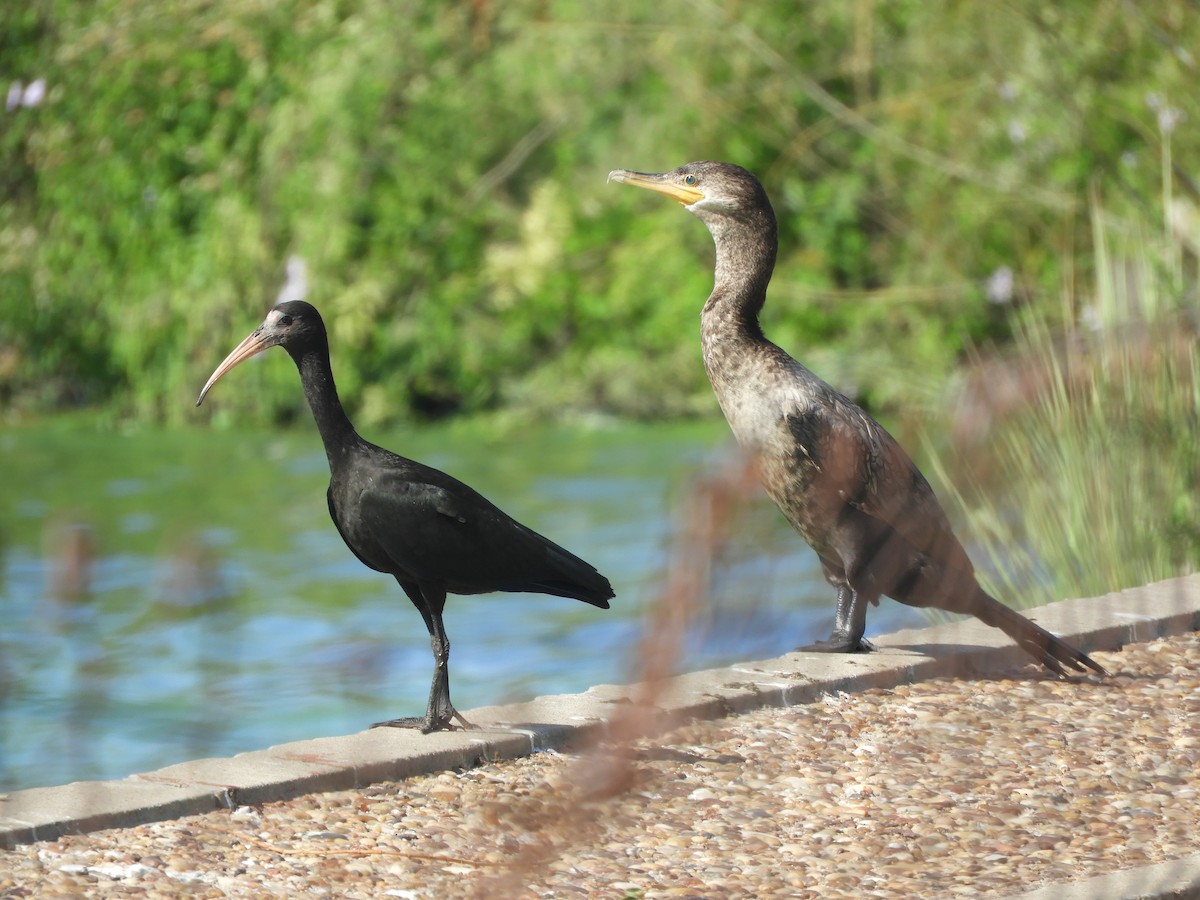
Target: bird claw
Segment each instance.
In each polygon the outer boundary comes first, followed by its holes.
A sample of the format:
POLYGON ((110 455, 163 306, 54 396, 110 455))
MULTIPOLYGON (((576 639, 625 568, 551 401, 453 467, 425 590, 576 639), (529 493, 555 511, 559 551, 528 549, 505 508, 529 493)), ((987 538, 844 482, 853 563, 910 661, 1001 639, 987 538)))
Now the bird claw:
POLYGON ((456 710, 451 708, 448 714, 444 714, 435 719, 426 719, 421 731, 426 734, 436 731, 473 730, 478 728, 467 720, 456 710))
POLYGON ((371 729, 384 727, 393 728, 418 728, 423 729, 427 721, 424 717, 403 717, 374 723, 369 726, 371 729))
POLYGON ((450 712, 436 718, 430 717, 404 717, 373 723, 370 728, 388 727, 393 728, 414 728, 420 730, 424 735, 437 731, 469 730, 478 728, 453 709, 450 712))
POLYGON ((835 634, 828 639, 796 648, 795 652, 832 653, 844 653, 873 652, 878 649, 870 642, 865 639, 854 640, 847 636, 835 634))

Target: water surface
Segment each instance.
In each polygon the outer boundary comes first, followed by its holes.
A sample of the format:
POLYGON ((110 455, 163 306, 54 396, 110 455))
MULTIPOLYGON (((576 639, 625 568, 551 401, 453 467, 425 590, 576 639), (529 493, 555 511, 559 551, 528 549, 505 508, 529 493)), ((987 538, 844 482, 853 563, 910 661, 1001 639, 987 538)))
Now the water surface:
MULTIPOLYGON (((433 666, 428 639, 419 615, 391 578, 365 569, 348 551, 329 520, 324 494, 328 476, 324 454, 311 424, 285 432, 190 430, 103 431, 77 421, 6 429, 0 439, 0 790, 122 776, 194 758, 226 755, 302 738, 354 732, 382 719, 423 713, 433 666)), ((562 598, 517 593, 448 598, 452 698, 460 710, 629 680, 646 610, 656 597, 680 499, 698 475, 711 471, 732 452, 725 425, 718 421, 680 425, 508 428, 470 424, 402 429, 366 437, 465 480, 515 517, 591 562, 609 577, 618 595, 609 612, 562 598)), ((680 668, 696 669, 780 653, 827 634, 832 621, 832 595, 809 552, 764 498, 738 519, 737 531, 718 563, 715 595, 694 624, 680 668)), ((888 601, 871 613, 871 633, 922 622, 919 613, 888 601)))

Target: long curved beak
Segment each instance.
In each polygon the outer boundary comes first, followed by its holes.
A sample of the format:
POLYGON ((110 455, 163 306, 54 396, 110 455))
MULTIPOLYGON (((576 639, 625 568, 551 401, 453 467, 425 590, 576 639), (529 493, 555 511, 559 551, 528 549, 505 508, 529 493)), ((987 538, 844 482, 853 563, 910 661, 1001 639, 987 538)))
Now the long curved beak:
POLYGON ((195 405, 200 406, 206 395, 219 379, 239 364, 274 345, 264 333, 264 328, 261 326, 243 340, 220 364, 205 383, 199 395, 195 405))
POLYGON ((614 181, 651 190, 671 198, 684 205, 689 206, 704 199, 704 194, 694 188, 681 184, 672 178, 672 173, 654 174, 637 172, 623 169, 617 169, 610 172, 607 179, 608 183, 614 181))

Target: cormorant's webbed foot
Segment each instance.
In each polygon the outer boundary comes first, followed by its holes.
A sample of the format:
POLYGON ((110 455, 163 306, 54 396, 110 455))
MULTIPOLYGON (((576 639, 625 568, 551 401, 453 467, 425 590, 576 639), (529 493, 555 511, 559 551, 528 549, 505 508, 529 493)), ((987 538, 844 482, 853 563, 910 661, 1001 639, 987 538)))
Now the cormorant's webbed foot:
POLYGON ((850 635, 835 633, 829 639, 796 648, 796 652, 841 653, 875 652, 877 648, 864 638, 855 639, 850 635))
POLYGON ((869 598, 843 583, 838 585, 838 592, 833 631, 829 639, 795 649, 802 652, 841 653, 873 652, 876 648, 863 637, 866 626, 866 614, 869 598))

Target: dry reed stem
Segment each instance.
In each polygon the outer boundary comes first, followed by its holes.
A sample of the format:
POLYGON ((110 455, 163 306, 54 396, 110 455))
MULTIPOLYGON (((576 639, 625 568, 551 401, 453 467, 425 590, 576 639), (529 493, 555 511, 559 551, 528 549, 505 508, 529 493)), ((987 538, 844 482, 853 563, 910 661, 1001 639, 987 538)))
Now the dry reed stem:
POLYGON ((503 871, 483 878, 474 890, 477 897, 516 897, 550 861, 597 831, 605 804, 625 795, 639 783, 632 746, 637 740, 660 733, 679 722, 665 721, 657 706, 679 658, 688 625, 708 596, 711 582, 711 566, 742 505, 758 488, 758 459, 739 453, 713 474, 698 480, 683 504, 663 587, 648 615, 636 657, 639 669, 629 705, 611 720, 604 737, 586 749, 572 769, 567 788, 549 784, 509 807, 503 815, 509 827, 526 835, 525 847, 503 871))

